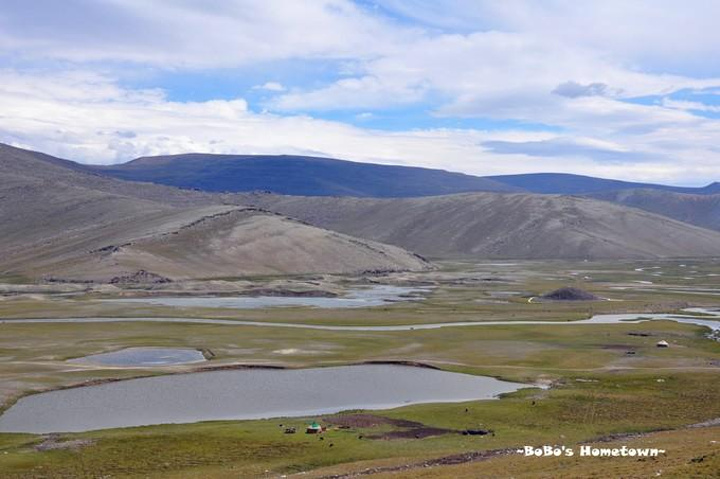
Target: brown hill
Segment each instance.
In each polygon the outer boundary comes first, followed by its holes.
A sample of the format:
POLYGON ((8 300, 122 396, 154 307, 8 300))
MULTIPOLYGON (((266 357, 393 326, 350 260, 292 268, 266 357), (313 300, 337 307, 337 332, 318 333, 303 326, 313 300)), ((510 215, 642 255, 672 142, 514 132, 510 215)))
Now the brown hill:
POLYGON ((301 219, 315 225, 364 238, 400 246, 434 258, 592 259, 720 256, 720 233, 697 227, 654 214, 594 199, 554 195, 474 193, 448 196, 402 199, 322 198, 264 195, 247 195, 244 201, 301 219))
POLYGON ((252 274, 292 274, 312 272, 357 272, 369 270, 399 270, 428 268, 428 262, 400 248, 362 240, 300 223, 272 213, 222 203, 220 196, 149 184, 125 182, 87 173, 75 168, 73 163, 44 155, 1 145, 0 150, 0 169, 3 173, 0 189, 0 273, 73 279, 111 280, 116 277, 131 276, 141 270, 169 278, 236 276, 252 274))
POLYGON ((575 287, 563 287, 540 296, 540 300, 561 301, 597 301, 603 299, 591 293, 575 287))

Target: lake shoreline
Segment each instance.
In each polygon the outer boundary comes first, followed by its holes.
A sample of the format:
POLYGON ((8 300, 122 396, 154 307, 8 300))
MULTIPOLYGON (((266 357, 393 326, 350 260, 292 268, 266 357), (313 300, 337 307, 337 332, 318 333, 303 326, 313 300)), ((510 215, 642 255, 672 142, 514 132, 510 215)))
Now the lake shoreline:
POLYGON ((506 394, 529 388, 547 389, 547 386, 502 380, 489 376, 446 371, 433 367, 425 367, 386 361, 383 363, 304 368, 235 367, 115 380, 90 381, 75 387, 66 387, 27 396, 18 401, 0 416, 0 429, 4 433, 27 433, 31 434, 66 433, 167 424, 184 424, 220 420, 241 421, 246 420, 318 416, 350 410, 384 410, 419 404, 468 402, 500 399, 506 394))
MULTIPOLYGON (((22 399, 26 397, 50 392, 77 389, 131 380, 155 377, 191 374, 205 372, 244 370, 293 370, 316 369, 335 367, 371 365, 393 365, 426 369, 449 372, 453 372, 426 362, 402 360, 370 360, 364 361, 302 367, 295 367, 284 364, 259 364, 245 363, 195 366, 189 365, 160 366, 156 368, 184 368, 180 370, 174 370, 151 372, 148 367, 141 368, 127 367, 107 367, 107 369, 122 370, 143 369, 148 373, 124 377, 114 377, 90 380, 71 384, 34 390, 25 392, 0 405, 0 416, 22 399)), ((482 374, 477 376, 491 377, 503 381, 511 381, 499 375, 482 374)), ((535 384, 528 384, 528 387, 543 387, 535 384)), ((94 369, 106 369, 96 365, 94 369)))

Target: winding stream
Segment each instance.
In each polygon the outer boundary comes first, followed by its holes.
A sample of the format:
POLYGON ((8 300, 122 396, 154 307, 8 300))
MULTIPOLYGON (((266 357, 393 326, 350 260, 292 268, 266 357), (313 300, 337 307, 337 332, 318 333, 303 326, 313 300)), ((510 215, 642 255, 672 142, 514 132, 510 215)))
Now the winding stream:
POLYGON ((164 318, 146 317, 124 318, 116 317, 56 318, 20 319, 8 319, 0 320, 0 324, 47 323, 104 323, 127 322, 157 322, 231 325, 238 326, 271 327, 336 331, 403 331, 437 329, 454 327, 532 325, 557 326, 578 325, 621 324, 629 322, 641 322, 655 320, 669 320, 681 323, 703 326, 711 329, 713 335, 717 335, 720 330, 720 310, 715 310, 703 308, 689 308, 683 311, 688 314, 647 313, 603 314, 584 320, 558 322, 548 321, 474 321, 435 323, 406 325, 366 326, 317 325, 311 324, 250 321, 223 319, 181 318, 168 317, 164 318), (706 317, 693 316, 693 314, 702 314, 706 317))

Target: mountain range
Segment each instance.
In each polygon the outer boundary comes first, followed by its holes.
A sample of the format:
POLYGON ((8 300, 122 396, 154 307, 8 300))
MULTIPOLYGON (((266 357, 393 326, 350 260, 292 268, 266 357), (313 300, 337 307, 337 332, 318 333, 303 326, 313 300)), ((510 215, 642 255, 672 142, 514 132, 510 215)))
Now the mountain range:
POLYGON ((430 196, 475 191, 519 191, 519 189, 490 179, 443 171, 423 168, 360 163, 333 159, 295 156, 269 156, 185 154, 183 155, 150 157, 140 158, 123 164, 110 166, 91 166, 90 170, 120 179, 135 181, 142 181, 214 192, 233 192, 268 191, 279 194, 314 196, 398 197, 430 196))
MULTIPOLYGON (((588 186, 570 195, 548 193, 560 187, 524 182, 502 183, 503 176, 491 179, 418 168, 362 164, 332 160, 282 157, 262 158, 222 157, 219 167, 215 156, 187 155, 139 159, 122 166, 104 167, 83 165, 36 152, 0 144, 0 274, 59 280, 121 281, 135 277, 166 279, 233 277, 262 274, 343 273, 429 269, 433 266, 423 258, 600 259, 720 256, 719 212, 719 195, 711 194, 712 186, 693 194, 660 188, 605 190, 588 186), (253 180, 239 183, 259 187, 251 193, 219 192, 232 189, 231 173, 236 163, 241 163, 253 180), (273 194, 267 191, 272 183, 291 185, 306 196, 273 194), (225 182, 212 187, 193 180, 195 170, 207 182, 219 175, 225 170, 225 182), (181 173, 190 183, 170 187, 173 170, 181 173), (463 188, 488 188, 494 191, 470 192, 455 190, 463 188), (132 181, 120 177, 120 171, 133 170, 132 181), (314 164, 305 174, 300 166, 314 164), (155 176, 145 176, 149 164, 155 176), (531 187, 544 193, 526 192, 531 187), (289 181, 282 182, 284 170, 289 181)), ((602 185, 606 180, 588 178, 586 185, 602 185)), ((548 176, 533 175, 546 182, 548 176)))
POLYGON ((261 191, 282 195, 399 198, 434 196, 474 192, 527 193, 585 196, 626 205, 662 215, 698 226, 720 230, 720 183, 716 182, 696 188, 632 182, 561 173, 538 173, 481 177, 424 168, 359 163, 334 159, 293 156, 273 156, 187 154, 167 156, 146 157, 111 166, 81 166, 89 171, 125 180, 149 182, 212 192, 244 192, 261 191))
POLYGON ((431 266, 425 260, 398 247, 363 240, 309 225, 275 213, 224 201, 219 196, 144 183, 130 183, 86 172, 76 164, 26 150, 0 145, 0 272, 10 275, 61 280, 119 281, 147 272, 159 278, 175 279, 272 274, 291 274, 315 272, 345 273, 382 270, 424 269, 431 266))
POLYGON ((140 158, 121 164, 109 166, 85 166, 91 170, 123 180, 142 181, 214 192, 235 192, 268 191, 276 194, 310 196, 399 197, 435 196, 471 192, 513 192, 585 195, 632 189, 648 189, 701 195, 720 194, 720 181, 698 188, 632 182, 561 173, 538 173, 480 177, 434 169, 362 163, 335 159, 300 156, 184 154, 140 158))

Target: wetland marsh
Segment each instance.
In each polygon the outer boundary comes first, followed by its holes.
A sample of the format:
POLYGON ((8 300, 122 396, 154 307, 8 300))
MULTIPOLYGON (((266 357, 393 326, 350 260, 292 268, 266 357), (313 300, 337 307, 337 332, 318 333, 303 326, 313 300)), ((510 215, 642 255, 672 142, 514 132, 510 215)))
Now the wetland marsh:
MULTIPOLYGON (((304 472, 307 477, 350 473, 376 464, 400 466, 435 458, 549 442, 571 444, 620 433, 645 433, 658 429, 670 429, 678 455, 694 449, 708 458, 695 469, 717 465, 716 448, 702 439, 705 432, 685 433, 682 427, 720 417, 720 344, 706 337, 717 325, 719 263, 684 261, 701 280, 686 280, 688 268, 669 261, 661 264, 663 276, 655 277, 657 263, 542 263, 493 264, 446 262, 439 270, 417 274, 397 273, 374 277, 371 281, 402 288, 433 288, 420 299, 358 308, 319 308, 297 307, 242 309, 105 301, 138 294, 137 289, 95 292, 91 287, 69 294, 33 293, 30 285, 0 301, 0 397, 10 419, 13 405, 45 401, 46 395, 91 397, 97 390, 115 391, 127 384, 179 384, 190 378, 259 373, 263 370, 225 370, 246 367, 280 367, 293 369, 263 371, 269 374, 331 372, 365 362, 425 364, 443 370, 402 368, 424 374, 456 374, 480 381, 487 375, 513 384, 499 400, 477 400, 484 396, 453 396, 450 386, 415 391, 431 403, 405 406, 401 382, 375 388, 395 394, 393 401, 375 403, 346 401, 310 411, 277 406, 273 414, 302 416, 276 420, 224 415, 203 415, 204 409, 222 411, 210 397, 182 421, 212 421, 52 434, 0 433, 0 477, 38 477, 50 471, 60 476, 106 473, 125 476, 217 477, 263 477, 304 472), (323 439, 284 434, 278 424, 304 429, 304 425, 343 408, 370 408, 377 417, 409 422, 439 432, 431 437, 415 436, 399 426, 358 425, 347 429, 329 428, 323 439), (196 363, 148 364, 140 360, 118 365, 77 360, 136 348, 193 351, 194 358, 204 350, 208 360, 196 363), (614 301, 529 303, 527 299, 566 285, 577 286, 614 301), (480 428, 494 431, 494 436, 472 437, 451 432, 480 428), (646 291, 637 282, 652 277, 658 291, 646 291), (49 439, 70 449, 45 450, 49 439), (669 348, 656 348, 659 340, 668 340, 669 348), (486 304, 475 299, 503 300, 486 304)), ((309 405, 323 405, 337 393, 373 389, 374 381, 343 374, 307 390, 319 394, 309 405)), ((116 399, 125 399, 134 424, 167 422, 159 402, 144 416, 131 407, 144 395, 121 393, 116 399)), ((364 278, 324 278, 333 290, 352 290, 364 278)), ((82 408, 90 419, 114 420, 92 401, 82 408)), ((439 465, 432 477, 453 477, 465 470, 439 465)), ((483 462, 489 472, 502 470, 507 461, 500 457, 483 462)), ((673 456, 658 459, 668 471, 679 470, 673 456)), ((214 388, 194 385, 196 399, 214 388)), ((143 295, 166 296, 168 292, 147 290, 143 295)), ((37 420, 56 409, 43 406, 37 420)), ((227 402, 242 402, 234 389, 227 402)), ((278 402, 296 396, 277 393, 278 402)), ((20 418, 30 431, 34 422, 20 418)), ((371 365, 375 368, 398 368, 402 366, 371 365)), ((130 426, 122 422, 102 426, 130 426)))

